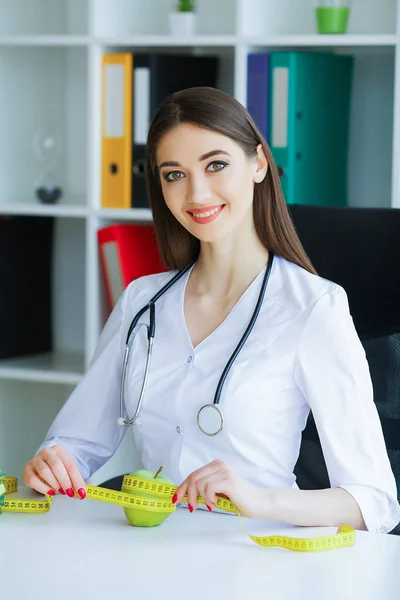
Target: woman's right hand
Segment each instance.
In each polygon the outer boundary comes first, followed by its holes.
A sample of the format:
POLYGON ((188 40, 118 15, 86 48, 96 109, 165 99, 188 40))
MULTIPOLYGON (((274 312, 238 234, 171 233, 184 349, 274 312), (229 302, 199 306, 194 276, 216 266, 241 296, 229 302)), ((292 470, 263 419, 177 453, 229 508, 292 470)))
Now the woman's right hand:
POLYGON ((58 492, 64 495, 65 493, 70 497, 74 497, 74 490, 83 500, 86 496, 86 485, 77 465, 63 445, 58 444, 48 448, 44 448, 25 465, 22 475, 23 482, 26 486, 35 490, 43 494, 54 495, 58 492))

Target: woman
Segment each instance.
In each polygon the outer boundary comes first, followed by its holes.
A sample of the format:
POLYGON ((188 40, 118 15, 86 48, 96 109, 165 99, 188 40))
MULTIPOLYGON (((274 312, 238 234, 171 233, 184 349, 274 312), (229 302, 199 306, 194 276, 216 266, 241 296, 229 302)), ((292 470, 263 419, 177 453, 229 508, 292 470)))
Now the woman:
MULTIPOLYGON (((244 516, 267 518, 305 526, 337 526, 343 522, 358 529, 389 532, 400 520, 395 484, 373 398, 372 386, 366 357, 350 316, 346 293, 340 286, 317 275, 299 242, 282 195, 277 169, 265 140, 243 106, 227 94, 212 88, 191 88, 168 97, 160 107, 149 129, 147 164, 147 188, 162 256, 169 272, 138 278, 127 287, 104 328, 86 375, 61 410, 33 459, 24 467, 24 483, 42 493, 85 494, 85 481, 115 453, 127 429, 118 425, 120 384, 126 336, 133 317, 176 273, 188 269, 155 304, 156 329, 150 373, 141 412, 132 429, 144 468, 155 471, 163 464, 163 473, 179 486, 173 500, 179 503, 187 492, 189 511, 195 510, 199 493, 212 511, 218 494, 228 496, 244 516), (302 432, 311 408, 317 426, 332 488, 307 492, 297 488, 293 471, 298 456, 302 432), (199 409, 212 403, 223 371, 249 324, 259 299, 261 303, 258 318, 226 377, 215 417, 222 414, 218 435, 209 436, 200 429, 199 409), (264 300, 259 294, 267 283, 264 300)), ((141 389, 147 350, 147 329, 139 326, 133 345, 125 387, 125 419, 134 415, 141 389)), ((149 310, 138 322, 149 323, 149 310)))

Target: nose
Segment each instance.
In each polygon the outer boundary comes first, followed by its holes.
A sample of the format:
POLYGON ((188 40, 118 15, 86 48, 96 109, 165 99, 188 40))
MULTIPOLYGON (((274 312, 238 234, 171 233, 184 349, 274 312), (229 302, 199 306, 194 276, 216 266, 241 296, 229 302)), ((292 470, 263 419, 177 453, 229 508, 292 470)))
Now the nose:
POLYGON ((212 196, 211 191, 205 176, 200 174, 196 174, 189 177, 188 195, 188 202, 192 204, 204 204, 208 202, 212 196))

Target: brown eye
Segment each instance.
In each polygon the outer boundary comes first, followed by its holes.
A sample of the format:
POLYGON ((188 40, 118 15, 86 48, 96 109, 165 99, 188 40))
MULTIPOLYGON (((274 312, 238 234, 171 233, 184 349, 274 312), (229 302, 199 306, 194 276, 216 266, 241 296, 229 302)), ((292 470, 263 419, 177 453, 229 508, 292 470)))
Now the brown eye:
POLYGON ((166 180, 169 181, 176 181, 182 178, 183 177, 183 173, 178 171, 172 171, 174 172, 169 172, 165 177, 166 180))
POLYGON ((223 161, 214 161, 206 168, 211 170, 211 172, 215 172, 222 171, 227 165, 227 163, 223 161), (212 169, 209 168, 212 167, 212 169))

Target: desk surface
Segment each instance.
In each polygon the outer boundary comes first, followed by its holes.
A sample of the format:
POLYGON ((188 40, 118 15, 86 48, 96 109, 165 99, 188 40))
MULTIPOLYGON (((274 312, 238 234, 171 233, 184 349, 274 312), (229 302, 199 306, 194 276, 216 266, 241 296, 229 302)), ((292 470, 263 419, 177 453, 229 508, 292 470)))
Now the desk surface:
MULTIPOLYGON (((344 600, 358 598, 362 600, 398 600, 400 596, 400 536, 356 531, 356 546, 316 553, 299 553, 281 548, 259 547, 246 535, 237 516, 198 510, 191 514, 186 508, 180 507, 160 526, 149 528, 133 528, 125 518, 122 508, 89 500, 80 500, 57 496, 49 512, 41 515, 6 513, 0 516, 0 576, 2 597, 37 600, 49 599, 68 600, 84 596, 89 600, 113 600, 125 594, 125 598, 170 600, 182 597, 188 600, 262 598, 278 600, 344 600)), ((300 528, 264 520, 243 519, 248 533, 259 535, 280 534, 299 537, 312 537, 336 533, 336 528, 300 528)), ((19 490, 18 496, 26 496, 30 490, 19 490)))

